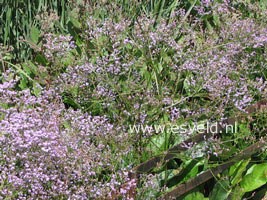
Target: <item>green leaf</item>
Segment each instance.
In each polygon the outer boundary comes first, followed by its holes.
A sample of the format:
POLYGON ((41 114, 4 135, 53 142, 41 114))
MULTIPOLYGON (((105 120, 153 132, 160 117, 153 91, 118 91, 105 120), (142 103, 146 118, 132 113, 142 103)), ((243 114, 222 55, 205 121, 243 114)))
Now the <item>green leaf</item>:
MULTIPOLYGON (((71 93, 66 91, 62 93, 63 103, 64 103, 66 107, 71 107, 75 109, 81 108, 80 107, 80 105, 76 102, 74 96, 73 98, 73 93, 71 93)), ((73 89, 72 92, 74 92, 73 89)))
POLYGON ((230 192, 229 187, 229 181, 227 180, 221 180, 217 182, 214 187, 209 197, 210 200, 226 200, 228 197, 230 192))
POLYGON ((133 48, 132 44, 128 43, 124 46, 128 49, 131 50, 133 48))
POLYGON ((31 72, 35 75, 37 75, 41 72, 38 71, 38 67, 33 63, 30 61, 28 61, 28 64, 31 70, 31 72))
POLYGON ((12 54, 8 53, 6 53, 4 57, 3 55, 3 60, 11 60, 13 58, 12 54))
POLYGON ((239 183, 242 179, 243 172, 247 169, 246 168, 250 161, 250 159, 246 159, 248 160, 243 160, 237 163, 230 168, 229 175, 232 176, 231 185, 233 186, 239 183))
POLYGON ((101 115, 99 114, 103 112, 103 107, 101 103, 101 102, 96 101, 92 103, 87 109, 88 109, 87 111, 91 113, 93 115, 101 115))
POLYGON ((220 25, 220 19, 218 15, 213 15, 213 20, 215 25, 218 26, 220 25))
POLYGON ((29 62, 23 63, 21 65, 23 69, 27 74, 27 75, 31 76, 32 74, 37 75, 38 72, 36 71, 38 70, 37 67, 38 66, 35 66, 31 61, 27 61, 29 62))
POLYGON ((210 22, 210 15, 206 15, 202 18, 205 24, 207 29, 210 31, 214 30, 213 29, 213 27, 211 23, 210 22))
POLYGON ((39 40, 40 33, 39 29, 38 29, 34 26, 32 26, 31 29, 30 34, 30 38, 33 43, 37 44, 38 42, 38 38, 39 40))
POLYGON ((244 192, 242 188, 241 189, 239 185, 238 185, 236 186, 235 186, 230 195, 228 199, 235 200, 241 200, 241 199, 245 192, 244 192))
POLYGON ((183 83, 183 87, 187 95, 190 95, 191 94, 190 89, 190 85, 188 79, 186 78, 183 83))
POLYGON ((41 93, 42 89, 40 85, 34 81, 33 84, 33 94, 38 97, 41 93))
POLYGON ((182 182, 184 182, 191 178, 196 176, 199 172, 199 166, 203 165, 203 161, 201 157, 200 158, 196 158, 189 161, 185 163, 185 165, 181 171, 179 171, 179 173, 171 178, 166 182, 166 186, 169 188, 173 187, 173 186, 178 184, 182 182))
POLYGON ((61 60, 62 65, 66 66, 70 66, 73 62, 75 60, 74 56, 72 56, 69 52, 68 56, 67 56, 61 60))
POLYGON ((161 73, 162 69, 163 71, 163 66, 159 63, 158 62, 157 69, 157 73, 161 73))
POLYGON ((240 187, 242 188, 244 192, 249 192, 254 190, 260 187, 265 184, 266 184, 267 180, 267 163, 262 163, 264 164, 256 164, 249 168, 246 175, 245 175, 240 183, 240 187))
MULTIPOLYGON (((155 154, 159 154, 165 150, 166 150, 166 142, 169 141, 170 134, 168 133, 161 133, 161 134, 153 136, 150 141, 148 145, 147 146, 148 149, 155 154)), ((154 131, 154 128, 156 129, 157 125, 153 126, 152 125, 150 129, 148 125, 146 128, 145 126, 146 130, 142 130, 148 133, 150 131, 154 131)), ((160 132, 165 131, 162 129, 157 129, 156 131, 160 132)))
POLYGON ((23 63, 22 66, 23 70, 29 75, 31 74, 31 70, 30 69, 26 63, 23 63))
POLYGON ((74 27, 79 28, 81 28, 81 24, 76 18, 72 17, 70 17, 70 20, 74 27))
POLYGON ((183 199, 186 200, 208 200, 208 198, 205 198, 203 194, 199 192, 195 192, 190 194, 189 194, 183 199))
POLYGON ((46 66, 48 63, 47 59, 45 58, 46 57, 40 54, 39 54, 35 57, 35 61, 40 64, 44 66, 46 66))
POLYGON ((139 49, 138 49, 134 51, 134 56, 138 58, 140 58, 143 54, 141 50, 139 49))
POLYGON ((24 90, 24 89, 28 88, 28 80, 25 76, 21 75, 22 77, 20 81, 20 84, 19 85, 20 89, 24 90))

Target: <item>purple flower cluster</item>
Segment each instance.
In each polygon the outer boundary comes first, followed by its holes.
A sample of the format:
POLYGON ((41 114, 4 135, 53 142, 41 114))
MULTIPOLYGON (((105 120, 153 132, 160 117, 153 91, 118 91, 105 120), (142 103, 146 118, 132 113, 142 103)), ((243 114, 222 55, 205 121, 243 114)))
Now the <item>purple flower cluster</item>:
MULTIPOLYGON (((257 49, 266 46, 266 28, 259 26, 257 22, 251 19, 236 19, 234 18, 226 21, 218 36, 211 35, 207 36, 205 44, 206 46, 206 50, 202 51, 198 49, 198 46, 194 46, 188 49, 188 53, 194 54, 194 57, 188 56, 183 56, 185 60, 182 65, 176 68, 180 73, 185 71, 191 73, 190 78, 186 79, 191 94, 198 93, 201 87, 208 92, 209 95, 212 99, 220 101, 225 106, 229 104, 231 105, 235 105, 237 109, 242 110, 252 102, 253 102, 253 96, 251 88, 257 89, 258 79, 252 80, 249 74, 257 74, 258 70, 253 65, 250 60, 253 58, 257 49), (214 39, 218 37, 218 40, 214 39), (251 52, 248 52, 248 48, 251 52)), ((197 38, 190 38, 194 41, 195 40, 194 44, 198 45, 197 38)), ((266 85, 265 83, 261 78, 261 85, 266 85)), ((265 97, 264 92, 261 92, 260 96, 265 97)), ((262 86, 260 90, 264 90, 262 86)))
POLYGON ((112 41, 113 42, 117 42, 122 40, 126 38, 122 37, 124 32, 128 29, 131 22, 131 21, 127 19, 121 20, 122 21, 116 23, 113 19, 108 19, 101 21, 93 17, 89 17, 87 21, 87 26, 88 28, 86 32, 87 36, 87 39, 98 39, 103 36, 109 36, 112 41))
POLYGON ((6 81, 0 85, 0 104, 6 108, 1 108, 0 135, 0 182, 5 183, 0 192, 0 198, 5 198, 12 197, 16 191, 16 199, 42 199, 61 198, 82 199, 108 197, 118 186, 126 181, 122 179, 116 182, 104 181, 97 179, 104 169, 115 175, 116 173, 114 166, 111 165, 116 156, 112 154, 111 146, 113 139, 116 144, 116 139, 115 135, 119 135, 118 130, 113 127, 105 116, 91 116, 80 111, 75 111, 71 109, 66 110, 64 106, 56 92, 52 90, 43 90, 40 96, 36 97, 31 94, 29 90, 17 91, 14 89, 16 81, 6 81))
POLYGON ((67 54, 68 52, 76 47, 74 43, 74 41, 72 41, 72 37, 70 36, 61 35, 57 36, 57 35, 50 33, 48 33, 43 36, 44 45, 43 43, 44 50, 44 54, 48 60, 52 60, 56 57, 60 58, 61 57, 67 54))
POLYGON ((78 88, 82 90, 82 89, 86 89, 89 85, 89 75, 97 70, 95 66, 93 64, 89 63, 84 63, 83 65, 69 66, 64 73, 60 74, 58 78, 54 81, 54 83, 56 86, 57 91, 61 93, 62 92, 66 90, 68 90, 78 88))

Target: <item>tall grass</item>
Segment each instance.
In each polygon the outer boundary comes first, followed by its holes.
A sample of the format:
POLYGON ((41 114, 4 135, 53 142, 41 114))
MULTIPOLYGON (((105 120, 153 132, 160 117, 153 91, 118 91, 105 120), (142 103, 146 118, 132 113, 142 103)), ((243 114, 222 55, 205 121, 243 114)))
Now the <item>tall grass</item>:
POLYGON ((0 32, 0 42, 6 46, 12 46, 14 50, 12 54, 13 56, 13 60, 17 62, 20 61, 24 61, 32 57, 32 51, 28 41, 32 32, 33 27, 40 28, 40 25, 35 17, 43 12, 53 10, 60 18, 59 27, 59 31, 64 31, 68 19, 67 12, 69 4, 64 0, 11 0, 0 0, 0 23, 1 27, 0 32))

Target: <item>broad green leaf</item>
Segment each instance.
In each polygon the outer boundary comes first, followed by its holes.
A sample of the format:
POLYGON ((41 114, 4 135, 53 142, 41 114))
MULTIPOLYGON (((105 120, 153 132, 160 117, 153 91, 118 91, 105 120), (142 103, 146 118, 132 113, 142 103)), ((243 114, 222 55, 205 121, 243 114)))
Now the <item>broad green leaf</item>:
POLYGON ((139 49, 138 49, 134 51, 134 56, 138 58, 140 58, 143 54, 141 50, 139 49))
POLYGON ((41 93, 42 89, 40 85, 34 81, 33 84, 33 94, 38 97, 41 93))
POLYGON ((170 63, 172 60, 170 56, 167 56, 169 55, 165 52, 162 52, 161 55, 162 58, 165 63, 170 63))
POLYGON ((236 187, 235 186, 233 190, 232 190, 230 195, 228 199, 235 200, 241 200, 243 195, 244 195, 245 192, 243 190, 238 184, 236 187))
POLYGON ((33 62, 29 61, 28 60, 28 64, 31 70, 31 71, 34 75, 38 75, 40 72, 39 73, 38 68, 33 62))
POLYGON ((23 63, 22 66, 23 70, 30 76, 32 72, 31 68, 29 67, 28 63, 23 63))
POLYGON ((21 75, 22 77, 20 81, 20 82, 19 86, 22 90, 27 88, 28 86, 28 80, 25 76, 21 75))
POLYGON ((186 200, 207 200, 210 198, 205 198, 203 194, 199 192, 195 192, 190 194, 189 194, 183 199, 186 200))
POLYGON ((221 180, 217 182, 214 187, 210 195, 209 199, 212 200, 226 200, 228 197, 230 192, 229 187, 229 181, 227 180, 221 180))
POLYGON ((147 144, 148 149, 154 153, 154 154, 158 154, 166 150, 166 142, 168 142, 170 135, 171 134, 164 132, 166 133, 160 133, 161 132, 163 132, 163 126, 153 126, 153 124, 150 128, 150 126, 144 126, 143 129, 144 129, 143 132, 149 133, 151 130, 152 132, 154 131, 158 132, 161 134, 153 136, 150 141, 148 145, 147 144), (158 127, 159 129, 156 128, 158 127), (161 129, 162 127, 162 131, 161 129))
POLYGON ((38 42, 38 38, 39 40, 40 33, 39 29, 34 26, 32 26, 30 33, 30 38, 34 44, 37 44, 38 42))
POLYGON ((244 192, 249 192, 254 190, 260 187, 265 184, 266 184, 267 180, 267 163, 262 163, 264 164, 256 164, 254 165, 248 170, 246 175, 245 175, 240 183, 240 187, 242 188, 244 192))
POLYGON ((220 24, 220 19, 218 15, 213 15, 213 21, 216 26, 219 26, 220 24))
POLYGON ((199 172, 199 166, 202 165, 203 165, 203 161, 198 162, 195 166, 194 164, 194 166, 190 171, 188 174, 187 173, 185 177, 184 177, 183 181, 187 181, 189 179, 196 176, 199 172))
POLYGON ((81 24, 76 18, 72 17, 70 17, 70 20, 74 27, 79 28, 81 28, 81 24))
POLYGON ((185 165, 181 171, 179 171, 179 173, 172 177, 166 182, 166 186, 169 188, 182 182, 184 182, 191 178, 196 176, 199 172, 199 166, 203 165, 203 161, 201 157, 199 158, 193 159, 185 163, 185 165))
POLYGON ((39 54, 35 57, 35 61, 40 64, 44 66, 46 66, 48 63, 47 59, 43 56, 44 55, 39 54))
POLYGON ((240 182, 242 179, 243 172, 247 169, 246 168, 250 161, 250 159, 246 159, 248 160, 243 160, 239 162, 230 168, 230 170, 229 175, 232 176, 231 185, 233 186, 240 182), (232 171, 234 172, 231 172, 232 171))

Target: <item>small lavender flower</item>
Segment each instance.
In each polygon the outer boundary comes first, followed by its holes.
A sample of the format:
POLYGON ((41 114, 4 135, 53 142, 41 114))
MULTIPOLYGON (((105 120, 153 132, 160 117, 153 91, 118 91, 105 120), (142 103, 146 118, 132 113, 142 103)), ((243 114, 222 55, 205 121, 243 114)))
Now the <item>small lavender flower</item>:
POLYGON ((172 122, 173 121, 174 121, 180 117, 180 111, 177 107, 173 107, 171 110, 171 115, 170 113, 171 117, 170 116, 172 122))

